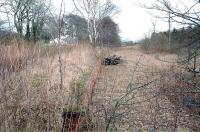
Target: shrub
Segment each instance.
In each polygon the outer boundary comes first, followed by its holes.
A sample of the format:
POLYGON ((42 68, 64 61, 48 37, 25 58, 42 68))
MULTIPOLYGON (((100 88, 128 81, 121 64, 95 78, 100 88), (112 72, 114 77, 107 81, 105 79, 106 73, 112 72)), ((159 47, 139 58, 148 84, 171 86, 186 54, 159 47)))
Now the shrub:
POLYGON ((150 38, 146 38, 141 41, 142 45, 142 49, 143 47, 144 51, 149 52, 161 52, 165 51, 164 52, 169 50, 168 39, 166 35, 167 34, 161 33, 157 33, 159 34, 154 33, 150 38))
POLYGON ((71 99, 73 103, 72 102, 72 106, 70 106, 70 109, 79 109, 81 106, 83 102, 83 100, 85 96, 84 96, 86 92, 86 88, 87 82, 89 78, 90 74, 90 72, 84 72, 82 77, 80 79, 76 80, 74 80, 72 81, 70 86, 71 90, 71 99), (73 106, 74 105, 76 106, 73 106))

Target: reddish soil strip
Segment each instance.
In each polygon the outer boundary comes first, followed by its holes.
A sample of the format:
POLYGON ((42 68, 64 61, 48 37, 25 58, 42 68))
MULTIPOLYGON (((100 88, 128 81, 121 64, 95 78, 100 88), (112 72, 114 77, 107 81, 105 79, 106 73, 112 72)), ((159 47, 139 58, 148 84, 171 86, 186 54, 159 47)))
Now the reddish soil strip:
POLYGON ((96 66, 91 76, 91 78, 88 82, 87 89, 87 93, 86 97, 84 101, 84 105, 87 107, 91 104, 92 100, 92 97, 95 85, 97 81, 98 77, 99 77, 103 67, 101 64, 101 61, 97 62, 96 66))
MULTIPOLYGON (((98 61, 95 67, 95 68, 92 73, 90 80, 88 81, 87 88, 87 94, 84 101, 84 105, 86 108, 92 103, 92 99, 94 88, 98 78, 99 77, 101 72, 103 68, 102 64, 101 66, 101 61, 98 61)), ((80 130, 81 126, 83 123, 85 119, 84 118, 86 117, 80 117, 80 118, 76 127, 75 132, 78 132, 80 130)))

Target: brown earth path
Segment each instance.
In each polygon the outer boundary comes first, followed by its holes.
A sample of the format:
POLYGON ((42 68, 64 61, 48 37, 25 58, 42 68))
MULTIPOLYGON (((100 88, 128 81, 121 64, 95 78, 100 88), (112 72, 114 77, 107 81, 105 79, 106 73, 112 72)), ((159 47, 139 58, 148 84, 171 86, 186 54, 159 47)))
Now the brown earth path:
MULTIPOLYGON (((106 66, 103 71, 97 82, 93 96, 93 103, 90 108, 93 112, 93 116, 92 120, 95 125, 95 130, 98 131, 164 131, 181 131, 188 130, 181 125, 177 127, 177 116, 175 116, 174 106, 165 95, 160 94, 160 90, 162 83, 162 79, 160 79, 163 74, 170 76, 169 70, 172 65, 171 63, 164 62, 156 59, 156 55, 165 60, 176 60, 176 56, 171 54, 144 54, 137 45, 133 47, 125 47, 118 49, 111 50, 111 54, 122 56, 123 62, 122 64, 115 66, 106 66)), ((187 118, 180 118, 180 120, 187 119, 187 118)))

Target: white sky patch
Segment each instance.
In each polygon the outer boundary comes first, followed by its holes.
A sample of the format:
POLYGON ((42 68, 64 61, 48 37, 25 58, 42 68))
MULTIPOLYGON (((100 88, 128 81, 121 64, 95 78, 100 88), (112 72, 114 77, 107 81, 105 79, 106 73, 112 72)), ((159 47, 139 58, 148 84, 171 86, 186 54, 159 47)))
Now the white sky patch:
MULTIPOLYGON (((120 33, 122 40, 130 40, 137 41, 141 39, 145 36, 149 36, 153 30, 153 27, 151 22, 152 18, 156 23, 156 30, 157 32, 161 31, 165 31, 168 30, 168 23, 163 21, 159 19, 154 18, 149 12, 151 11, 134 5, 138 3, 148 5, 150 6, 155 0, 113 0, 115 5, 116 4, 119 8, 120 12, 113 18, 115 22, 119 25, 120 33)), ((72 1, 73 0, 64 0, 66 13, 74 13, 74 7, 72 1)), ((52 4, 54 8, 52 12, 53 13, 59 14, 60 5, 62 0, 52 0, 52 4)), ((190 2, 187 0, 173 0, 173 3, 175 7, 178 2, 179 8, 184 2, 186 6, 192 5, 195 0, 190 0, 190 2)), ((153 14, 160 15, 159 13, 155 12, 153 14)), ((174 24, 171 25, 176 26, 177 28, 177 24, 172 23, 174 24)), ((179 24, 179 28, 181 27, 179 24)))
POLYGON ((118 0, 116 3, 119 7, 121 11, 117 16, 118 17, 114 20, 118 23, 121 33, 121 36, 123 40, 137 40, 143 37, 145 33, 149 32, 149 31, 151 27, 151 22, 150 24, 151 19, 149 14, 148 14, 146 10, 138 7, 133 4, 132 0, 128 0, 125 2, 121 1, 123 0, 118 0))
POLYGON ((151 22, 152 20, 156 21, 156 30, 158 31, 167 30, 168 26, 169 25, 165 22, 157 20, 149 13, 147 9, 142 8, 138 6, 135 5, 139 3, 141 4, 145 4, 150 5, 152 1, 153 0, 144 1, 146 0, 125 0, 127 1, 121 0, 115 0, 115 4, 119 7, 121 11, 117 16, 118 17, 114 20, 118 23, 121 33, 122 40, 130 40, 137 41, 141 39, 145 36, 149 36, 149 34, 153 31, 153 27, 151 22))
MULTIPOLYGON (((142 38, 152 30, 151 20, 152 18, 150 14, 148 14, 146 9, 141 8, 134 5, 134 3, 142 3, 145 1, 143 0, 125 0, 127 1, 121 0, 113 0, 114 2, 118 7, 120 11, 114 18, 114 21, 119 25, 120 33, 122 40, 132 40, 134 41, 138 40, 142 38)), ((69 0, 65 2, 67 12, 69 12, 73 11, 74 8, 72 2, 69 0)), ((60 7, 60 2, 63 0, 53 0, 55 8, 56 7, 57 11, 57 13, 60 7)))
MULTIPOLYGON (((150 6, 153 2, 154 4, 155 0, 113 0, 114 4, 115 4, 119 7, 120 13, 118 14, 114 17, 114 21, 119 25, 120 33, 122 40, 130 40, 137 41, 141 39, 145 36, 149 36, 153 30, 152 21, 152 20, 156 22, 156 30, 157 32, 162 31, 167 31, 168 29, 168 24, 167 22, 160 19, 156 19, 152 14, 161 15, 157 12, 153 12, 135 5, 136 4, 144 4, 150 6)), ((73 11, 74 11, 74 9, 73 4, 71 0, 64 0, 65 2, 66 8, 66 12, 69 13, 73 11)), ((192 5, 186 0, 173 0, 174 7, 175 6, 176 6, 178 2, 179 7, 185 3, 185 5, 192 5)), ((62 0, 53 0, 53 4, 57 10, 57 12, 59 12, 60 4, 62 0)), ((177 24, 172 23, 172 30, 175 25, 177 28, 177 24)), ((181 27, 180 25, 179 28, 181 27)))

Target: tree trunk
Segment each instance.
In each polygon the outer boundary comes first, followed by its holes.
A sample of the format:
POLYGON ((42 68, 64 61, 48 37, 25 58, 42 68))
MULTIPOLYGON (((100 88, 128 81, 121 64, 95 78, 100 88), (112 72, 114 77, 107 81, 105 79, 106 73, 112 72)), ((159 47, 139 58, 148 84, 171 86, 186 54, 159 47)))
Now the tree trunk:
POLYGON ((32 23, 32 27, 33 41, 35 45, 37 41, 37 26, 34 21, 33 19, 32 23))
POLYGON ((89 35, 90 43, 92 44, 93 43, 91 30, 90 24, 91 26, 90 21, 89 17, 88 16, 87 25, 89 35))
POLYGON ((170 53, 172 49, 171 40, 171 14, 169 12, 168 16, 169 14, 168 23, 169 28, 168 26, 169 29, 168 30, 168 42, 170 53))
POLYGON ((26 38, 29 42, 30 38, 30 25, 29 16, 29 12, 27 10, 27 19, 26 32, 26 38))
POLYGON ((197 52, 195 48, 194 56, 194 60, 193 65, 194 63, 193 67, 194 75, 193 75, 195 79, 197 73, 196 70, 197 57, 197 52))

